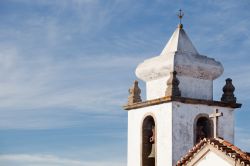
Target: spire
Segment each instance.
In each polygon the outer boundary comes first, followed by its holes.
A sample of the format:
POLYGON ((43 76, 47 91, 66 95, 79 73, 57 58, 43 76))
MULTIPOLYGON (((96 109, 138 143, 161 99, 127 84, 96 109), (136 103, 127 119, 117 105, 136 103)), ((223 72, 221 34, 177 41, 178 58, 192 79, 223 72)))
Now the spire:
POLYGON ((181 52, 182 53, 190 53, 195 55, 199 54, 198 52, 191 41, 186 33, 182 27, 184 26, 181 24, 180 23, 178 27, 172 35, 170 39, 161 53, 161 55, 165 55, 169 53, 181 52))
MULTIPOLYGON (((136 76, 147 83, 147 99, 153 99, 161 97, 166 96, 166 81, 170 76, 170 72, 175 71, 178 73, 178 78, 181 82, 179 88, 182 97, 186 97, 204 99, 211 100, 213 95, 212 94, 212 81, 220 76, 223 72, 223 67, 221 63, 212 58, 199 54, 195 47, 186 33, 183 27, 179 26, 174 32, 159 56, 157 56, 147 59, 140 63, 136 69, 136 76), (195 83, 188 81, 189 79, 196 80, 195 83), (196 90, 199 84, 199 91, 196 90), (159 86, 156 84, 159 83, 159 86), (152 81, 157 80, 159 81, 152 81)), ((181 25, 184 14, 181 10, 178 15, 181 25)))

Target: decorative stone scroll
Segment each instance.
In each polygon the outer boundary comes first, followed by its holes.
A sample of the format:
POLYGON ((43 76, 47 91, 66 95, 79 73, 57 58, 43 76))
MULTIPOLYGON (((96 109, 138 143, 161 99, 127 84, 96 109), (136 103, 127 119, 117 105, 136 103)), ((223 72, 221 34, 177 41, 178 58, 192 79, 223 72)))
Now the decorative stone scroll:
POLYGON ((177 77, 176 76, 177 72, 175 71, 171 72, 170 73, 170 77, 167 82, 167 88, 165 92, 165 96, 181 96, 181 92, 178 86, 180 82, 179 81, 177 77))
POLYGON ((223 88, 223 92, 224 92, 221 98, 222 103, 223 102, 230 103, 236 103, 236 97, 234 95, 235 88, 232 83, 232 79, 228 78, 226 80, 226 84, 223 88))
POLYGON ((141 95, 141 90, 138 85, 138 81, 136 80, 135 80, 132 86, 129 90, 128 103, 128 105, 133 105, 135 103, 143 101, 141 99, 140 93, 141 95))

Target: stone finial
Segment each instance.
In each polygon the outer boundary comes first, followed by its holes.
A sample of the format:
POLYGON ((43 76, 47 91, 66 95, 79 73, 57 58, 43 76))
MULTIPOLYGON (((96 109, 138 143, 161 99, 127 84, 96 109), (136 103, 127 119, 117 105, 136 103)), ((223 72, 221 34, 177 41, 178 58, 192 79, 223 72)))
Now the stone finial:
POLYGON ((129 92, 128 101, 128 105, 131 105, 135 103, 143 101, 141 99, 140 92, 141 94, 141 90, 138 85, 138 81, 136 80, 135 80, 132 87, 128 90, 129 92))
POLYGON ((232 79, 228 78, 226 80, 226 84, 223 88, 223 92, 224 92, 221 98, 221 101, 228 103, 236 103, 236 97, 234 96, 234 92, 235 88, 232 83, 232 79))
POLYGON ((181 91, 180 91, 178 86, 180 82, 179 81, 177 77, 176 78, 177 72, 175 71, 171 72, 170 73, 170 77, 167 82, 167 88, 165 92, 165 96, 181 96, 181 91))

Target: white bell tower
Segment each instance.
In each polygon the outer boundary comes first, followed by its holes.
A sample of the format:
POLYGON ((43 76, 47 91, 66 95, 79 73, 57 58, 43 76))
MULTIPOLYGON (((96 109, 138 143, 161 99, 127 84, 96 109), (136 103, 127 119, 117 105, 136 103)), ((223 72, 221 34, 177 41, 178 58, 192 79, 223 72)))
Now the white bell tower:
POLYGON ((228 79, 223 91, 224 91, 221 101, 213 101, 213 80, 219 77, 223 72, 223 67, 220 62, 206 56, 200 55, 185 32, 182 25, 180 23, 160 55, 146 60, 138 65, 136 69, 136 76, 146 83, 146 101, 141 101, 140 94, 141 91, 136 80, 128 92, 130 93, 128 102, 123 108, 128 111, 128 166, 170 166, 175 165, 180 158, 201 139, 205 137, 213 137, 213 122, 208 116, 218 110, 224 115, 218 121, 217 135, 233 143, 234 141, 234 109, 239 108, 241 104, 236 103, 236 99, 233 94, 234 88, 232 84, 232 80, 228 79))

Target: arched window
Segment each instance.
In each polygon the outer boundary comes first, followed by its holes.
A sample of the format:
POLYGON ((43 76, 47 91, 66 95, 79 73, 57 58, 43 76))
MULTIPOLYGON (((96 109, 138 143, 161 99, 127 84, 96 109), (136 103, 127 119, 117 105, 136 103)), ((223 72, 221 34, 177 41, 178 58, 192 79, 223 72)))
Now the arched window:
POLYGON ((155 166, 155 146, 156 145, 155 122, 152 116, 147 116, 144 120, 142 126, 142 166, 155 166))
POLYGON ((194 124, 194 141, 195 145, 197 143, 204 138, 211 138, 212 136, 212 130, 213 132, 212 127, 213 129, 212 123, 208 116, 209 115, 205 115, 201 116, 201 115, 197 117, 194 124))

